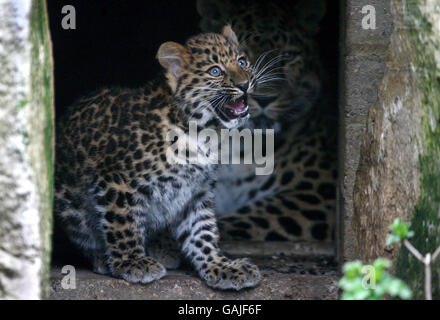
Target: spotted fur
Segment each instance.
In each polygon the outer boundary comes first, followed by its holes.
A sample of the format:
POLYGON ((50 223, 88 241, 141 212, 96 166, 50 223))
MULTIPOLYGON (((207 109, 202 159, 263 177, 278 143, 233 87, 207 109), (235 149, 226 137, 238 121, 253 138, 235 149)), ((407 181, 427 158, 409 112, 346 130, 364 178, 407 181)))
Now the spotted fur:
POLYGON ((221 217, 219 224, 222 240, 294 241, 311 240, 332 242, 336 202, 336 118, 337 107, 329 106, 322 88, 323 73, 315 36, 319 30, 319 23, 325 12, 325 0, 269 1, 198 0, 197 6, 202 19, 201 26, 203 30, 216 31, 225 20, 232 25, 252 62, 267 66, 269 70, 267 79, 276 80, 267 85, 260 85, 249 99, 251 119, 247 124, 252 128, 275 128, 275 168, 273 174, 266 176, 255 176, 255 165, 227 165, 220 168, 216 191, 216 211, 221 217))
POLYGON ((261 278, 257 267, 245 259, 230 260, 221 253, 218 245, 219 237, 214 211, 213 181, 216 166, 208 164, 190 164, 187 158, 181 162, 169 162, 167 151, 171 145, 188 139, 188 121, 195 120, 200 128, 234 128, 239 126, 249 117, 245 114, 235 117, 228 116, 227 101, 245 98, 254 88, 257 80, 249 63, 239 65, 239 59, 246 59, 231 28, 226 26, 221 34, 203 34, 190 38, 184 46, 170 42, 163 44, 158 51, 158 60, 166 70, 165 79, 159 79, 146 87, 138 89, 104 89, 80 99, 57 124, 55 212, 68 236, 92 262, 96 272, 111 275, 135 283, 147 283, 165 276, 166 267, 176 267, 179 252, 186 256, 206 283, 215 288, 236 290, 256 285, 261 278), (172 240, 175 248, 162 263, 152 257, 163 257, 157 238, 164 239, 164 233, 172 240), (224 74, 214 78, 209 72, 215 66, 220 67, 224 74), (172 140, 166 138, 170 130, 180 134, 172 140))

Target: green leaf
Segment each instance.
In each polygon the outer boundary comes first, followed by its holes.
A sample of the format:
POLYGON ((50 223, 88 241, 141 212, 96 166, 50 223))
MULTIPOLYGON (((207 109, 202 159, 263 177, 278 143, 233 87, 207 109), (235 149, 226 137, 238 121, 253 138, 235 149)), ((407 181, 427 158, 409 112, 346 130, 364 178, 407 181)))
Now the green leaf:
POLYGON ((390 268, 392 264, 391 263, 390 261, 384 258, 377 258, 373 263, 374 268, 375 268, 377 272, 377 270, 381 270, 390 268))
POLYGON ((358 276, 361 272, 363 265, 361 261, 356 260, 356 261, 346 263, 343 267, 343 271, 346 277, 347 276, 348 278, 352 278, 352 279, 358 276))
POLYGON ((414 232, 410 230, 409 231, 411 223, 406 223, 402 222, 399 218, 396 218, 393 222, 389 228, 391 231, 391 233, 387 239, 386 245, 390 245, 394 243, 400 242, 406 239, 410 238, 414 236, 414 232))
POLYGON ((396 279, 392 279, 388 285, 388 291, 391 296, 397 296, 399 293, 401 289, 401 285, 400 281, 396 279))
POLYGON ((340 299, 347 300, 382 300, 386 294, 388 294, 394 297, 399 297, 403 299, 411 299, 412 293, 408 286, 400 279, 392 277, 386 270, 390 268, 392 264, 388 259, 380 258, 373 262, 372 266, 374 269, 375 287, 371 288, 365 287, 366 272, 372 272, 371 267, 369 270, 360 261, 347 262, 343 267, 344 275, 339 282, 339 287, 344 291, 340 299))
POLYGON ((405 286, 405 287, 401 289, 399 293, 399 297, 402 299, 407 300, 412 298, 412 292, 409 287, 405 286))
POLYGON ((382 284, 376 285, 376 288, 374 290, 374 294, 379 297, 383 297, 387 291, 384 285, 382 284))
POLYGON ((389 268, 391 266, 391 262, 389 260, 381 258, 378 258, 373 264, 373 266, 375 270, 375 277, 376 283, 381 281, 386 273, 384 273, 384 270, 389 268))
POLYGON ((369 290, 365 289, 357 291, 353 294, 353 300, 363 300, 367 299, 370 295, 370 294, 369 290))
POLYGON ((386 246, 392 245, 392 244, 396 243, 400 243, 401 241, 400 237, 396 235, 392 234, 389 234, 387 239, 386 242, 386 246))

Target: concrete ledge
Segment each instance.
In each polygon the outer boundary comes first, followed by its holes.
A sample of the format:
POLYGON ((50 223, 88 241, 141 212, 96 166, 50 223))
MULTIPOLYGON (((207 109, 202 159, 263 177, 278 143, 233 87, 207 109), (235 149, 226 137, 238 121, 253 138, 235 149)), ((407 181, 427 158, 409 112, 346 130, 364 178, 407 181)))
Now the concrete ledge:
POLYGON ((232 241, 225 241, 220 244, 222 249, 227 255, 235 257, 272 257, 281 255, 291 257, 302 257, 315 258, 324 257, 329 258, 335 256, 335 245, 330 243, 312 242, 286 242, 240 241, 239 243, 232 241))
POLYGON ((338 277, 333 260, 323 258, 311 261, 300 258, 285 258, 275 257, 270 259, 252 259, 259 265, 263 275, 262 281, 258 287, 239 292, 231 291, 215 291, 208 287, 191 271, 187 270, 171 271, 161 280, 145 285, 134 285, 125 281, 95 274, 90 271, 82 269, 76 271, 76 289, 66 290, 61 287, 62 276, 60 267, 53 267, 51 285, 51 300, 58 300, 163 300, 171 299, 182 300, 239 300, 243 299, 256 300, 291 300, 338 299, 337 283, 338 277))

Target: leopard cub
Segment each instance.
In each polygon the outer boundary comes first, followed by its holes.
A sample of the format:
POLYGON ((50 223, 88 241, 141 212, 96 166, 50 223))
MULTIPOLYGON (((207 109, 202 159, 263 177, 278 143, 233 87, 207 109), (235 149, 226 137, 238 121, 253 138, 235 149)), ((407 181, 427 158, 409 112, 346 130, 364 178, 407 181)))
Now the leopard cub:
POLYGON ((95 272, 107 274, 135 283, 146 283, 164 277, 167 266, 176 266, 173 259, 161 262, 153 258, 156 240, 164 232, 172 236, 177 245, 176 255, 181 253, 188 258, 200 276, 211 287, 225 289, 240 289, 257 285, 260 280, 259 269, 246 259, 230 260, 221 253, 218 246, 219 236, 214 211, 213 183, 216 165, 193 163, 187 160, 171 162, 168 158, 170 147, 175 143, 189 139, 189 121, 196 121, 198 128, 237 128, 248 119, 247 95, 254 90, 257 81, 250 63, 240 48, 236 35, 228 25, 221 34, 208 33, 192 37, 183 45, 172 42, 162 44, 156 55, 165 72, 165 76, 140 89, 106 89, 80 99, 58 123, 57 134, 56 179, 55 212, 70 240, 80 248, 93 264, 95 272), (167 138, 170 131, 180 133, 172 140, 167 138))

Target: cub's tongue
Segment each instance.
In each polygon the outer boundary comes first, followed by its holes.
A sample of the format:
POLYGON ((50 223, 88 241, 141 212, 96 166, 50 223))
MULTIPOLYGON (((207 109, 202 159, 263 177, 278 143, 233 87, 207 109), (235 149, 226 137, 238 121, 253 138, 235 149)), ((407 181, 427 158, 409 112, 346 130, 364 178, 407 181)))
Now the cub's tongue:
POLYGON ((245 104, 243 99, 239 99, 227 105, 226 105, 230 112, 235 115, 238 116, 242 114, 247 112, 248 108, 249 107, 245 104))

